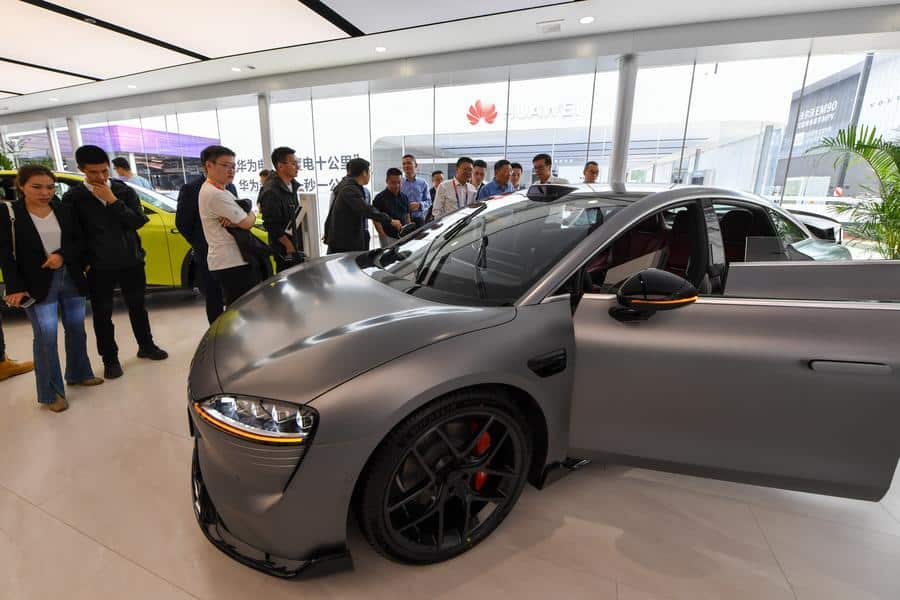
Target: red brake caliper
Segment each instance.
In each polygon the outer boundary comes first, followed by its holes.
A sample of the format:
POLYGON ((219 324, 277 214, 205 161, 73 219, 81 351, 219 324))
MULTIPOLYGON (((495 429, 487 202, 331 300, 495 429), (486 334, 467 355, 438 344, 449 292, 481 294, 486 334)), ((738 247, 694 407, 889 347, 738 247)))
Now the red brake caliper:
MULTIPOLYGON (((476 442, 473 452, 473 454, 477 457, 483 456, 488 450, 491 444, 491 437, 489 433, 485 431, 476 442)), ((488 477, 487 473, 484 471, 478 471, 473 479, 473 488, 479 492, 486 482, 488 477)), ((473 432, 478 431, 478 424, 474 420, 471 424, 471 428, 473 432)))

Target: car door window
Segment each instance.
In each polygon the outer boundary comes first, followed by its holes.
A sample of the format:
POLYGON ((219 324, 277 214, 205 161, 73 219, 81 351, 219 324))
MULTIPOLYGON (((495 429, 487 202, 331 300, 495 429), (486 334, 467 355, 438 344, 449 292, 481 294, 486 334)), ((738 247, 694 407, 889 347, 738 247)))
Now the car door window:
POLYGON ((775 226, 776 233, 786 247, 800 241, 804 240, 808 237, 800 227, 773 209, 767 211, 775 226))
POLYGON ((646 218, 619 235, 588 262, 587 270, 591 280, 591 291, 599 293, 613 293, 629 277, 647 268, 659 268, 686 278, 698 286, 706 274, 706 253, 700 209, 698 203, 692 202, 686 204, 666 208, 646 218))
MULTIPOLYGON (((787 245, 770 218, 771 211, 750 203, 715 201, 713 207, 719 221, 721 236, 727 262, 764 262, 786 260, 790 259, 786 251, 787 245)), ((789 236, 798 236, 806 237, 802 230, 788 221, 785 225, 785 234, 789 236), (791 225, 795 230, 787 229, 791 225)))

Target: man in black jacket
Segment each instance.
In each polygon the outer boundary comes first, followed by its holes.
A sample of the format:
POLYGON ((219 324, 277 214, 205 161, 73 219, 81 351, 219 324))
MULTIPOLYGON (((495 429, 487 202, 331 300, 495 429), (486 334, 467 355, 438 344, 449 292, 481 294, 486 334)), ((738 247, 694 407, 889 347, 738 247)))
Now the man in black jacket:
POLYGON ((368 249, 367 230, 367 219, 371 219, 380 223, 400 230, 402 225, 399 221, 369 205, 366 201, 364 187, 368 183, 370 175, 370 162, 361 158, 353 158, 348 163, 348 175, 335 187, 334 194, 335 198, 329 214, 325 240, 330 254, 355 251, 363 251, 368 249))
POLYGON ((144 252, 137 230, 148 222, 136 192, 125 183, 109 178, 110 165, 107 153, 97 146, 86 145, 77 149, 75 156, 78 167, 85 175, 84 185, 72 186, 63 196, 62 202, 72 207, 85 239, 85 264, 92 308, 92 319, 99 352, 104 362, 104 376, 109 379, 120 377, 122 373, 112 319, 114 288, 118 283, 128 309, 132 328, 139 347, 138 357, 156 360, 167 359, 168 354, 154 343, 145 302, 146 280, 144 268, 144 252))
POLYGON ((276 265, 276 271, 280 272, 297 263, 296 257, 302 250, 300 228, 294 220, 299 208, 298 193, 300 185, 295 179, 299 167, 295 155, 295 150, 288 147, 278 147, 272 153, 271 158, 275 170, 268 178, 260 194, 258 202, 276 265))
MULTIPOLYGON (((203 232, 199 212, 199 195, 201 187, 206 180, 206 175, 201 175, 188 182, 180 189, 177 201, 176 218, 176 227, 193 249, 193 260, 205 299, 208 322, 212 324, 224 310, 224 302, 220 285, 212 276, 209 270, 207 262, 208 245, 203 232)), ((225 187, 237 198, 238 193, 232 182, 225 187)), ((205 164, 208 147, 202 151, 200 156, 201 164, 205 164)))

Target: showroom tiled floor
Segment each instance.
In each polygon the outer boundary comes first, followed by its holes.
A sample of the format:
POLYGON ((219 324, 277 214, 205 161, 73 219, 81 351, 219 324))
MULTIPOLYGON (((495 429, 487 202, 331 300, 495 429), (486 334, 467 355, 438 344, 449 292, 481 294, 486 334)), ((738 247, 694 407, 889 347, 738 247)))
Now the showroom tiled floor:
MULTIPOLYGON (((139 361, 124 311, 115 315, 126 376, 97 388, 70 391, 71 410, 58 416, 36 409, 31 374, 0 384, 0 599, 201 598, 487 598, 502 594, 522 598, 577 598, 633 600, 690 599, 900 599, 900 479, 882 503, 858 502, 618 467, 590 467, 541 492, 529 489, 499 532, 475 550, 444 565, 414 568, 395 564, 376 556, 356 533, 351 540, 355 570, 301 581, 281 581, 234 563, 209 545, 194 522, 188 486, 191 448, 185 416, 185 377, 195 342, 206 327, 202 305, 175 293, 151 297, 151 318, 157 341, 173 355, 166 363, 139 361)), ((27 321, 4 319, 10 354, 20 359, 30 355, 31 334, 27 321)))

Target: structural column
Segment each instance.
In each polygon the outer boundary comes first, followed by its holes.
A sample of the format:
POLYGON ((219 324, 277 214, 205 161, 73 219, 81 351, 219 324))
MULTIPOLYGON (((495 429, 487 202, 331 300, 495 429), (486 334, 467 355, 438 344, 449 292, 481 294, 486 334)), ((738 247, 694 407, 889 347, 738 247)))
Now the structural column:
POLYGON ((263 93, 258 95, 258 108, 263 159, 264 162, 268 167, 272 151, 272 137, 271 133, 270 108, 269 98, 267 94, 263 93))
POLYGON ((624 55, 619 60, 619 72, 616 105, 613 130, 612 151, 610 162, 610 184, 615 185, 623 185, 625 181, 630 141, 637 72, 637 58, 633 55, 624 55))
POLYGON ((60 146, 52 121, 48 119, 46 122, 46 130, 54 165, 54 169, 57 171, 64 171, 64 166, 60 146))
POLYGON ((83 142, 77 117, 67 117, 66 120, 72 151, 72 165, 76 164, 74 154, 76 149, 83 145, 83 142))

